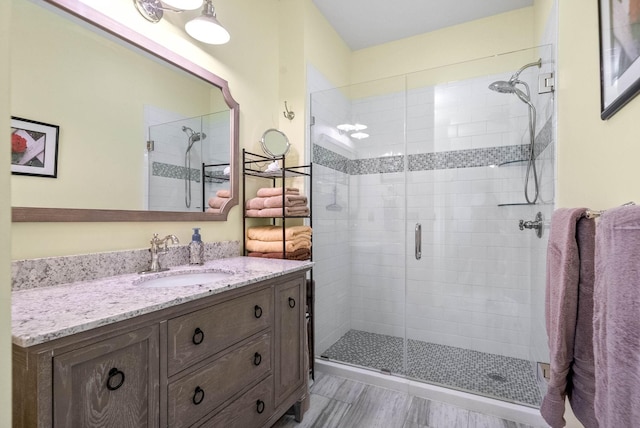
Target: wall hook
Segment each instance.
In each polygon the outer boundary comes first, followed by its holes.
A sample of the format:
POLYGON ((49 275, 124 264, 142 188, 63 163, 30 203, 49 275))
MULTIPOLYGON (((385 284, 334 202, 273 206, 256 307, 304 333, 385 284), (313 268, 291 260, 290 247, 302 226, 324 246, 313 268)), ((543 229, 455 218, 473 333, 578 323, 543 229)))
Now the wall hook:
POLYGON ((283 113, 284 117, 291 121, 292 120, 294 119, 295 115, 295 113, 294 112, 289 110, 287 105, 287 101, 285 101, 285 110, 283 113))

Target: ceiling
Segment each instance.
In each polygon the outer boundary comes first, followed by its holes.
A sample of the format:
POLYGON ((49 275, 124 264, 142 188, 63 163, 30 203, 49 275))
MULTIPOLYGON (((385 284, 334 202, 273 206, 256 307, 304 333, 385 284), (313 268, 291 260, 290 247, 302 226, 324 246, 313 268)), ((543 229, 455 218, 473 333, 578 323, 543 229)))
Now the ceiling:
POLYGON ((356 50, 428 32, 532 5, 534 0, 387 0, 314 0, 312 1, 350 48, 356 50))

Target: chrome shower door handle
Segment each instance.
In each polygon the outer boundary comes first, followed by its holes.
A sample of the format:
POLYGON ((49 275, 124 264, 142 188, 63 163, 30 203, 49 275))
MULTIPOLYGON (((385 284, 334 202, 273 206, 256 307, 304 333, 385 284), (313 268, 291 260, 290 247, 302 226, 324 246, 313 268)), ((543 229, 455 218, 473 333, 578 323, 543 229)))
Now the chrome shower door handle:
POLYGON ((421 258, 421 224, 417 223, 415 227, 415 256, 416 260, 420 260, 421 258))

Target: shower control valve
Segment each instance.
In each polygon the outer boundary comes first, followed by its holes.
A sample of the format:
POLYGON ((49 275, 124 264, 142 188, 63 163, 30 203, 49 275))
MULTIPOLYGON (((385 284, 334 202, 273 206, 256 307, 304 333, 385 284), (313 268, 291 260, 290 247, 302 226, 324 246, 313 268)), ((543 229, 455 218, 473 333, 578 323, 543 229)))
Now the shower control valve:
POLYGON ((535 220, 531 221, 519 220, 519 230, 530 229, 534 229, 538 238, 542 238, 543 220, 542 213, 538 212, 536 215, 535 220))

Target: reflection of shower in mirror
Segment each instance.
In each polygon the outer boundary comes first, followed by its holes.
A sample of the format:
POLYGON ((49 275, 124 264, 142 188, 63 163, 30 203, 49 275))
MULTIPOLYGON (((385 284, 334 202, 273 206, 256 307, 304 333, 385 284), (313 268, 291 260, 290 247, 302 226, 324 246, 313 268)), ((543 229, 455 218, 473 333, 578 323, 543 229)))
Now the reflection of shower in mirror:
POLYGON ((333 203, 330 204, 326 206, 326 210, 329 211, 335 211, 337 212, 342 211, 342 206, 340 206, 337 202, 337 186, 334 186, 333 191, 333 203))
POLYGON ((185 160, 184 164, 185 168, 185 206, 190 209, 191 206, 191 159, 190 152, 194 144, 199 141, 206 139, 206 134, 203 132, 195 132, 190 128, 186 126, 182 126, 182 131, 186 133, 188 137, 188 141, 187 148, 185 154, 185 160))

